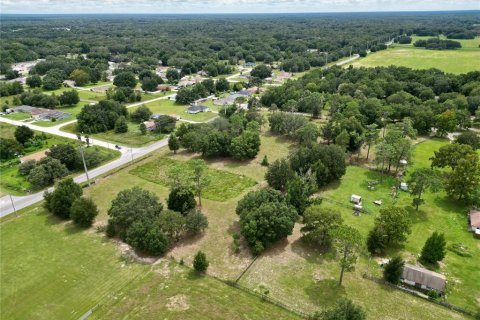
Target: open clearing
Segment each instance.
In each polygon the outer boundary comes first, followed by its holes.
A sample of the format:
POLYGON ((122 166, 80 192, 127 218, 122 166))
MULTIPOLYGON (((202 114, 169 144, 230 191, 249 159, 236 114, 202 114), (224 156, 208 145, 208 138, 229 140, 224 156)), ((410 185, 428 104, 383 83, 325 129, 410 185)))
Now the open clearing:
MULTIPOLYGON (((429 50, 422 48, 417 48, 412 45, 393 45, 388 49, 369 54, 368 56, 355 61, 352 65, 356 67, 368 67, 387 66, 394 65, 407 67, 415 69, 425 69, 436 68, 448 73, 460 74, 480 70, 480 49, 478 46, 480 43, 480 37, 473 40, 459 40, 462 44, 463 48, 455 50, 429 50)), ((430 37, 414 37, 412 43, 417 39, 430 37)))
MULTIPOLYGON (((185 105, 178 104, 174 101, 166 99, 161 99, 163 100, 159 100, 144 104, 154 113, 158 113, 168 115, 177 115, 186 120, 200 122, 206 121, 211 119, 217 116, 217 114, 211 112, 207 112, 195 114, 191 114, 187 113, 187 106, 185 105)), ((135 106, 134 108, 130 109, 131 111, 135 110, 135 106)))
MULTIPOLYGON (((211 200, 224 201, 236 196, 246 189, 255 185, 256 183, 253 179, 243 176, 234 174, 224 171, 208 168, 205 173, 205 177, 208 179, 209 183, 204 192, 204 197, 211 200)), ((129 172, 149 181, 167 186, 169 185, 169 180, 168 175, 169 171, 175 168, 181 170, 182 174, 188 177, 193 176, 193 168, 190 162, 179 161, 166 158, 159 158, 136 168, 129 172)))
MULTIPOLYGON (((246 295, 210 278, 198 278, 174 262, 156 264, 149 272, 146 266, 135 263, 124 265, 112 241, 103 242, 103 237, 92 230, 82 231, 74 229, 67 223, 45 223, 52 220, 37 206, 17 220, 6 221, 0 226, 3 230, 9 228, 15 229, 8 238, 4 237, 1 248, 10 247, 22 256, 22 247, 32 257, 21 267, 41 271, 37 280, 50 295, 57 291, 56 285, 65 290, 67 297, 63 306, 54 306, 49 312, 70 317, 72 306, 85 305, 83 312, 102 301, 92 317, 114 319, 126 317, 153 318, 163 317, 187 319, 209 318, 270 318, 271 305, 261 302, 259 298, 246 295), (98 264, 103 267, 84 272, 84 282, 103 284, 94 292, 77 292, 88 286, 75 286, 70 282, 52 281, 60 274, 70 279, 69 261, 58 258, 75 249, 68 247, 72 238, 92 243, 72 243, 82 248, 82 259, 89 259, 93 254, 92 268, 98 264), (49 233, 54 242, 61 240, 63 252, 48 256, 62 272, 46 271, 40 259, 34 259, 50 250, 45 240, 36 243, 40 248, 31 251, 29 243, 40 232, 49 233), (21 229, 29 219, 38 230, 30 232, 21 229), (13 239, 13 232, 22 235, 21 245, 16 249, 17 238, 13 239), (70 293, 80 295, 85 302, 75 300, 70 293), (108 273, 108 281, 101 281, 101 273, 105 278, 108 273), (123 279, 117 283, 113 280, 118 276, 123 279), (122 273, 128 265, 128 276, 122 273), (119 264, 110 268, 111 263, 119 264)), ((270 292, 270 296, 304 312, 311 312, 330 305, 333 300, 345 295, 364 307, 370 319, 462 319, 463 315, 361 277, 365 271, 376 277, 380 275, 379 267, 365 256, 360 259, 355 272, 346 274, 344 287, 338 288, 338 263, 332 256, 304 246, 300 239, 300 225, 296 224, 293 235, 265 252, 243 277, 240 284, 254 290, 263 284, 270 292)), ((480 292, 478 283, 469 280, 480 262, 480 249, 466 227, 465 207, 447 200, 444 193, 425 195, 426 204, 417 213, 410 208, 411 198, 403 192, 397 201, 400 206, 406 206, 415 222, 405 248, 399 250, 410 263, 414 261, 426 238, 435 230, 447 233, 447 241, 461 242, 471 250, 472 258, 462 258, 449 251, 440 270, 448 276, 447 301, 469 309, 475 308, 480 292)), ((209 227, 203 235, 181 241, 166 256, 190 265, 196 250, 204 250, 210 262, 208 273, 226 280, 234 280, 254 260, 245 244, 241 243, 241 253, 235 254, 232 245, 232 234, 239 231, 238 217, 235 213, 236 204, 246 192, 264 185, 263 181, 256 186, 246 187, 225 201, 204 200, 202 210, 209 219, 209 227)), ((155 192, 163 203, 170 192, 164 181, 166 168, 173 164, 185 166, 188 160, 196 158, 194 154, 179 152, 176 156, 165 148, 114 174, 97 180, 96 184, 84 191, 99 205, 100 214, 97 219, 97 226, 107 221, 106 213, 117 192, 136 186, 155 192)), ((266 168, 259 164, 265 154, 270 162, 287 155, 293 144, 287 139, 263 133, 260 153, 256 159, 246 162, 218 159, 207 161, 210 169, 222 170, 221 175, 233 174, 248 177, 253 181, 262 181, 266 168)), ((358 166, 349 166, 343 180, 321 191, 322 196, 347 204, 351 193, 360 193, 365 199, 366 208, 372 200, 383 199, 385 204, 391 202, 389 187, 394 182, 389 179, 374 191, 368 191, 366 181, 379 178, 376 173, 358 166)), ((355 217, 351 210, 325 201, 324 205, 340 211, 346 223, 355 226, 364 236, 373 225, 373 219, 379 208, 372 206, 368 208, 373 213, 355 217)), ((2 301, 2 308, 9 308, 14 302, 12 295, 23 301, 32 301, 31 292, 14 289, 23 278, 15 270, 1 268, 2 279, 14 277, 16 283, 7 283, 2 290, 9 299, 2 301)), ((449 141, 434 139, 417 144, 411 166, 428 166, 432 152, 449 141)), ((279 319, 293 317, 275 308, 274 313, 279 319)))

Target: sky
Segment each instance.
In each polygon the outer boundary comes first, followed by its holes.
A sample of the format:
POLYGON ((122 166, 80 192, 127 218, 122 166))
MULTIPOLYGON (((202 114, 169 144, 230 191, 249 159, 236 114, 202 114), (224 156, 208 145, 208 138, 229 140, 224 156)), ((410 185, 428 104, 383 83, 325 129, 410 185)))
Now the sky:
POLYGON ((34 14, 45 13, 132 13, 264 13, 305 12, 360 12, 383 11, 432 11, 455 10, 480 10, 480 0, 450 0, 446 1, 436 0, 419 1, 413 0, 203 0, 199 1, 193 0, 59 0, 0 0, 0 13, 34 14))

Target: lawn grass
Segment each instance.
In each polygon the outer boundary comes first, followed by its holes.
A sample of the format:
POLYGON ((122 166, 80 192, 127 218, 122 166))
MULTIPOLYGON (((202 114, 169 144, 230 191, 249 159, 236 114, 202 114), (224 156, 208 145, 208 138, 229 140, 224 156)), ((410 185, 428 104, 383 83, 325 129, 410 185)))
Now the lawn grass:
POLYGON ((39 204, 23 210, 20 218, 3 221, 0 225, 2 240, 0 245, 2 256, 0 263, 0 276, 2 284, 0 288, 1 296, 0 304, 2 312, 2 319, 78 319, 86 312, 147 271, 149 267, 122 260, 117 246, 113 242, 105 240, 103 236, 90 231, 84 231, 49 214, 39 204))
MULTIPOLYGON (((205 177, 208 179, 209 183, 203 192, 203 197, 211 200, 220 201, 226 201, 240 194, 246 189, 255 185, 256 183, 254 180, 248 177, 214 169, 208 168, 205 173, 205 177)), ((132 170, 130 173, 149 181, 166 186, 170 185, 168 175, 169 171, 175 168, 180 169, 185 176, 190 177, 193 175, 193 168, 191 162, 174 160, 164 157, 147 163, 132 170)))
POLYGON ((30 113, 22 112, 16 112, 4 115, 3 116, 3 117, 8 119, 20 121, 21 121, 33 118, 32 117, 30 113))
POLYGON ((146 101, 161 97, 168 95, 170 95, 174 92, 170 91, 161 91, 163 92, 153 93, 142 93, 141 96, 141 101, 146 101))
MULTIPOLYGON (((113 129, 106 132, 98 133, 89 135, 93 138, 100 140, 109 142, 113 144, 117 144, 129 147, 141 147, 162 139, 166 136, 164 135, 151 132, 147 132, 144 136, 140 131, 138 123, 128 122, 128 132, 124 133, 115 133, 113 129)), ((76 128, 76 123, 72 123, 61 128, 60 130, 66 132, 73 133, 77 133, 76 128)))
POLYGON ((106 99, 106 94, 97 92, 95 92, 88 90, 80 90, 82 91, 78 91, 79 97, 82 100, 94 101, 98 101, 106 99))
MULTIPOLYGON (((8 164, 0 168, 0 195, 8 194, 17 195, 24 195, 42 190, 44 188, 36 188, 28 182, 27 177, 20 175, 18 170, 19 168, 19 162, 15 161, 10 161, 8 164)), ((93 148, 99 151, 100 165, 102 165, 116 158, 121 154, 117 151, 104 148, 97 146, 92 146, 89 148, 93 148)), ((42 148, 35 149, 35 152, 42 152, 39 150, 44 150, 57 143, 68 143, 77 146, 77 142, 70 139, 61 140, 47 139, 42 148), (56 143, 51 143, 55 141, 56 143)), ((81 170, 72 173, 72 175, 78 174, 81 170)), ((34 152, 28 152, 29 155, 34 152)))
MULTIPOLYGON (((356 67, 368 67, 387 66, 394 65, 408 67, 414 69, 425 69, 436 68, 448 73, 459 74, 480 70, 480 64, 475 61, 480 61, 480 48, 471 47, 473 40, 467 43, 470 45, 464 49, 452 50, 428 50, 424 48, 416 48, 411 45, 393 45, 388 49, 369 54, 367 57, 356 60, 351 64, 356 67)), ((348 67, 349 63, 344 66, 348 67)))
POLYGON ((257 297, 236 289, 231 288, 220 282, 209 277, 200 276, 194 273, 188 268, 180 266, 174 262, 165 261, 153 268, 153 270, 139 280, 132 283, 99 308, 93 315, 92 319, 124 319, 128 318, 149 319, 257 319, 298 319, 300 318, 267 302, 263 302, 257 297))
POLYGON ((257 297, 239 291, 209 277, 200 277, 194 274, 187 268, 166 260, 154 266, 134 262, 124 256, 114 241, 108 240, 100 233, 90 230, 79 229, 68 222, 59 220, 48 213, 38 204, 20 211, 20 218, 9 217, 1 220, 0 227, 2 238, 0 245, 2 256, 0 263, 1 296, 0 305, 2 319, 78 319, 89 310, 96 307, 90 319, 117 319, 121 318, 158 319, 231 319, 298 319, 297 317, 271 304, 263 302, 257 297))
MULTIPOLYGON (((184 119, 192 121, 202 122, 213 118, 217 116, 215 113, 208 112, 195 114, 188 114, 186 111, 188 106, 178 104, 174 101, 166 99, 156 101, 145 104, 153 113, 158 113, 162 114, 171 115, 175 114, 180 116, 183 120, 184 119)), ((136 108, 132 108, 131 112, 136 108)))

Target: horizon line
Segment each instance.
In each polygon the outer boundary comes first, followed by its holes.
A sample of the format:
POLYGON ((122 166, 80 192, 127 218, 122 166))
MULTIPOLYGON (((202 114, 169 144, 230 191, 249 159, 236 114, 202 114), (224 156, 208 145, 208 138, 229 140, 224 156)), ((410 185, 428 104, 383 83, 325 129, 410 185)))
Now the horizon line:
POLYGON ((437 13, 460 12, 480 12, 480 9, 459 9, 457 10, 398 10, 376 11, 314 11, 310 12, 302 11, 289 11, 267 12, 232 12, 228 11, 224 12, 164 12, 166 13, 158 12, 153 13, 143 12, 132 12, 128 13, 116 12, 96 12, 92 13, 76 12, 52 13, 28 13, 6 12, 1 12, 0 16, 5 15, 16 15, 20 16, 39 15, 49 15, 53 16, 70 15, 219 15, 223 14, 236 15, 249 15, 260 14, 264 15, 285 14, 330 14, 335 13, 337 14, 342 13, 346 14, 377 13, 437 13))

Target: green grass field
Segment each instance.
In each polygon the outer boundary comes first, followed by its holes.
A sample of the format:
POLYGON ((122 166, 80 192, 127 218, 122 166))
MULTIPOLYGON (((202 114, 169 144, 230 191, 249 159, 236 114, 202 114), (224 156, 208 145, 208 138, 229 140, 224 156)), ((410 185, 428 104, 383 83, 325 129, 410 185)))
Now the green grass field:
MULTIPOLYGON (((364 271, 378 276, 380 270, 375 261, 370 261, 363 254, 355 272, 346 274, 344 287, 338 288, 338 263, 330 256, 305 247, 300 240, 301 225, 297 224, 292 235, 286 241, 282 241, 263 254, 240 281, 242 285, 256 290, 261 284, 270 290, 270 296, 307 313, 332 305, 333 301, 343 296, 347 296, 363 307, 370 319, 463 319, 462 315, 418 298, 363 278, 364 271)), ((100 319, 137 318, 199 319, 206 318, 270 319, 271 306, 243 293, 235 291, 212 279, 192 277, 188 270, 173 263, 162 262, 152 267, 152 272, 141 271, 142 276, 131 282, 122 282, 122 289, 100 280, 98 274, 106 274, 105 268, 85 271, 85 278, 90 272, 104 292, 99 307, 91 317, 100 319)), ((208 160, 209 170, 221 170, 223 183, 225 174, 242 175, 260 183, 252 187, 248 185, 224 202, 204 198, 202 210, 209 220, 209 228, 200 236, 179 243, 166 255, 191 266, 193 255, 199 250, 205 251, 211 264, 207 273, 228 280, 234 280, 253 259, 244 242, 238 255, 232 248, 232 234, 239 231, 238 217, 235 213, 236 204, 246 192, 265 186, 264 177, 266 168, 259 165, 265 154, 270 161, 287 156, 294 144, 287 139, 264 132, 261 136, 262 143, 259 155, 251 161, 241 162, 224 159, 208 160)), ((475 281, 470 281, 479 263, 480 248, 466 228, 466 219, 461 205, 448 201, 443 193, 425 195, 426 203, 417 214, 410 207, 411 198, 403 192, 397 201, 400 206, 406 206, 414 219, 412 233, 401 252, 407 261, 412 262, 433 229, 447 233, 447 241, 461 242, 472 250, 473 258, 460 258, 449 251, 439 270, 448 276, 448 302, 472 309, 480 297, 479 286, 475 281)), ((185 163, 197 155, 183 151, 175 155, 165 148, 131 166, 127 167, 105 178, 98 178, 95 184, 84 192, 98 204, 100 213, 96 224, 105 224, 110 203, 120 191, 137 185, 157 194, 162 202, 168 197, 169 189, 164 182, 165 170, 171 163, 185 163)), ((391 202, 389 190, 391 180, 373 191, 367 190, 366 180, 379 178, 374 173, 362 167, 350 166, 341 182, 330 186, 321 192, 323 196, 347 203, 352 192, 362 194, 365 205, 378 198, 391 202)), ((364 236, 373 225, 373 218, 378 210, 372 203, 371 215, 354 216, 351 210, 325 202, 324 204, 340 211, 346 223, 354 225, 364 236)), ((429 140, 417 146, 410 166, 428 166, 432 152, 448 142, 444 140, 429 140)), ((110 242, 103 243, 102 237, 92 231, 72 233, 74 237, 94 237, 99 243, 80 244, 86 259, 97 252, 97 245, 116 247, 110 242)), ((68 255, 70 238, 60 231, 68 230, 69 224, 50 225, 39 219, 36 226, 44 232, 61 233, 63 255, 68 255)), ((51 290, 58 282, 46 280, 58 275, 54 272, 46 274, 45 267, 36 267, 41 261, 30 259, 25 267, 40 272, 39 280, 51 290)), ((72 302, 69 286, 73 283, 59 283, 67 293, 58 314, 68 318, 72 302)), ((95 254, 95 262, 102 264, 104 260, 116 259, 117 263, 123 263, 118 257, 118 251, 95 254)), ((31 241, 32 232, 15 230, 22 238, 22 250, 30 248, 25 242, 31 241)), ((17 298, 31 301, 30 291, 22 291, 17 298)), ((1 277, 11 277, 13 271, 2 266, 1 277)), ((97 299, 96 293, 83 292, 82 299, 97 299)), ((275 318, 289 318, 280 310, 274 309, 275 318)), ((9 308, 13 302, 2 298, 2 309, 9 308)), ((32 209, 35 217, 44 215, 43 209, 32 209)), ((108 274, 116 280, 118 270, 115 266, 108 274)), ((31 218, 31 212, 8 224, 31 218)), ((1 293, 13 291, 12 284, 8 283, 1 293)), ((2 248, 15 240, 2 238, 2 248)), ((123 280, 134 278, 138 271, 133 270, 123 280)), ((55 267, 63 262, 66 267, 71 263, 54 259, 55 267)), ((224 192, 231 184, 226 184, 216 192, 224 192)), ((29 251, 31 255, 45 252, 38 249, 29 251)), ((8 225, 5 221, 0 227, 2 232, 8 225)), ((41 310, 36 304, 34 310, 41 310)), ((66 278, 71 274, 64 272, 66 278)))
MULTIPOLYGON (((193 121, 202 122, 213 118, 217 116, 215 113, 208 112, 204 113, 192 114, 188 114, 186 111, 188 106, 177 104, 173 101, 166 99, 156 101, 145 104, 153 113, 157 113, 169 115, 174 115, 174 114, 178 115, 183 119, 193 121)), ((135 108, 131 108, 132 112, 135 108)))
POLYGON ((38 204, 22 211, 19 218, 10 217, 2 219, 0 226, 2 237, 0 245, 2 256, 0 263, 1 298, 0 305, 2 319, 78 319, 89 310, 96 307, 90 318, 99 319, 137 318, 142 319, 271 319, 298 319, 297 317, 268 303, 262 302, 259 298, 234 289, 209 277, 199 277, 191 273, 189 269, 167 261, 153 266, 134 262, 124 256, 115 242, 105 239, 103 235, 91 230, 82 230, 67 222, 61 221, 49 214, 38 204))
POLYGON ((95 92, 88 90, 80 90, 82 91, 78 91, 79 97, 82 100, 95 101, 99 101, 105 99, 106 99, 106 94, 102 93, 95 92))
POLYGON ((14 113, 3 115, 3 117, 8 119, 20 121, 21 121, 33 118, 32 117, 30 113, 22 112, 16 112, 14 113))
MULTIPOLYGON (((100 140, 109 142, 113 144, 117 144, 130 147, 141 147, 159 140, 163 139, 166 135, 148 132, 144 135, 140 132, 139 128, 139 124, 130 122, 128 124, 129 131, 125 133, 115 133, 113 129, 106 132, 91 134, 91 137, 100 140)), ((72 133, 76 133, 76 123, 72 123, 61 128, 61 130, 67 132, 72 133)))
POLYGON ((411 45, 400 45, 396 44, 385 50, 370 54, 366 57, 355 61, 352 65, 356 67, 365 67, 388 66, 392 65, 403 66, 415 69, 423 69, 436 68, 449 73, 459 74, 471 71, 476 71, 480 70, 480 49, 478 46, 480 43, 480 37, 473 40, 459 40, 462 44, 463 48, 456 50, 427 50, 423 48, 417 48, 413 47, 413 42, 420 38, 429 38, 427 37, 415 37, 411 45))
MULTIPOLYGON (((208 199, 223 202, 241 194, 244 190, 257 184, 253 179, 224 171, 208 168, 205 177, 209 180, 209 184, 204 191, 204 197, 208 199)), ((168 158, 160 158, 153 161, 149 162, 130 171, 131 173, 151 182, 157 183, 165 186, 169 186, 168 172, 174 168, 181 170, 184 175, 188 177, 193 175, 193 169, 190 162, 172 160, 168 158)))

